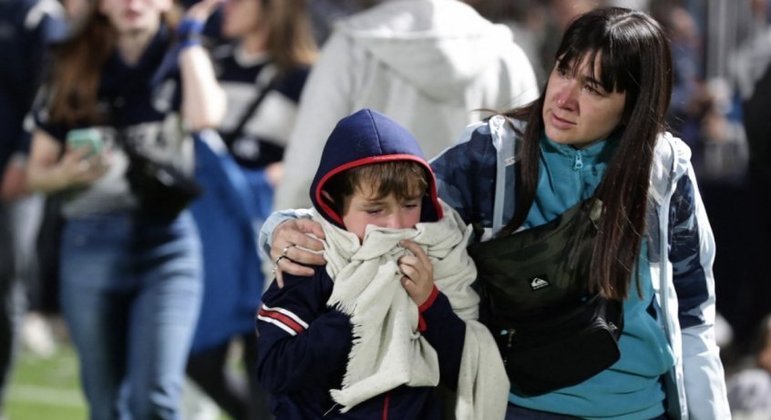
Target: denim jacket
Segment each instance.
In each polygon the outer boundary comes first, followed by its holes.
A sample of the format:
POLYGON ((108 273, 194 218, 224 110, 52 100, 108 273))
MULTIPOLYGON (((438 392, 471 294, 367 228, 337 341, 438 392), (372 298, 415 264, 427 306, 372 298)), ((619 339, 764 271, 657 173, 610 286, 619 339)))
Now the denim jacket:
MULTIPOLYGON (((659 135, 655 149, 649 189, 647 233, 652 280, 657 302, 657 318, 665 332, 675 357, 675 365, 664 379, 669 416, 673 418, 718 419, 730 418, 723 371, 715 338, 715 298, 712 268, 715 250, 714 239, 697 186, 690 160, 691 152, 687 145, 669 133, 659 135)), ((459 212, 466 221, 484 228, 481 241, 491 237, 513 216, 515 203, 515 144, 519 136, 504 116, 495 116, 487 121, 469 125, 457 145, 446 150, 431 162, 437 176, 440 197, 459 212)))

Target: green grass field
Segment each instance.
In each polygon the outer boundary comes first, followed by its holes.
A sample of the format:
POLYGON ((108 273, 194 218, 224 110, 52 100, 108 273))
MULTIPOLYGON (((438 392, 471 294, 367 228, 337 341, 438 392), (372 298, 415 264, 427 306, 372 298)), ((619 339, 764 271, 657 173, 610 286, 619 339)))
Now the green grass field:
MULTIPOLYGON (((50 357, 43 357, 26 350, 23 345, 17 358, 6 398, 5 412, 7 420, 86 420, 88 414, 87 409, 79 383, 78 362, 73 348, 65 338, 66 334, 55 334, 56 350, 50 357)), ((226 420, 224 414, 209 400, 197 391, 188 383, 185 387, 181 409, 183 418, 190 420, 226 420)))
POLYGON ((87 418, 86 408, 78 382, 78 367, 75 355, 71 347, 65 344, 60 344, 56 352, 50 357, 43 357, 37 356, 27 351, 22 350, 17 360, 6 399, 6 415, 9 420, 38 420, 42 419, 59 420, 82 420, 87 418))

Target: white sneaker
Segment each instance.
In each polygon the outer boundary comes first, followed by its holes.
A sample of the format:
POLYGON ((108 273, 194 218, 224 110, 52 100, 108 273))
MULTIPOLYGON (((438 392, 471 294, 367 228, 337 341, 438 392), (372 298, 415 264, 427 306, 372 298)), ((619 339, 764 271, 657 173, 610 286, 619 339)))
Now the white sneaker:
POLYGON ((20 339, 25 348, 37 356, 44 358, 50 358, 55 354, 57 347, 51 328, 47 320, 41 315, 30 311, 25 317, 20 332, 20 339))

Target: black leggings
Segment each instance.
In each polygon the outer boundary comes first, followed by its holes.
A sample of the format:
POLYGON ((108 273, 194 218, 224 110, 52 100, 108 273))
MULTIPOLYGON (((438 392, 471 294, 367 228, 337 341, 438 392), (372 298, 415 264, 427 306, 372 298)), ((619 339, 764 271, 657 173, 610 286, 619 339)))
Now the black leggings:
POLYGON ((237 420, 266 420, 272 418, 268 405, 268 393, 259 386, 257 379, 257 340, 255 334, 246 334, 240 337, 244 345, 243 358, 246 380, 239 375, 235 375, 226 367, 228 351, 230 343, 226 342, 219 346, 194 353, 190 355, 187 365, 187 374, 230 418, 237 420))

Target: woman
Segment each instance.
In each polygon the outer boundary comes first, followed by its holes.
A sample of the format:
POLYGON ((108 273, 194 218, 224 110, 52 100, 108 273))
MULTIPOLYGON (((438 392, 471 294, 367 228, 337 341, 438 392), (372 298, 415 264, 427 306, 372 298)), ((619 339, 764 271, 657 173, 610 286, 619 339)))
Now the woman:
MULTIPOLYGON (((668 43, 658 24, 644 13, 620 8, 603 8, 582 15, 569 26, 556 53, 556 62, 540 98, 529 106, 469 127, 465 141, 445 152, 432 163, 440 180, 440 197, 459 211, 466 221, 484 228, 483 240, 541 226, 592 196, 605 203, 595 244, 591 251, 591 287, 610 299, 623 299, 624 328, 619 341, 620 359, 610 367, 580 383, 535 396, 510 393, 507 418, 666 418, 729 418, 722 367, 714 340, 714 284, 711 268, 714 255, 713 238, 695 182, 686 145, 664 131, 664 119, 671 92, 671 58, 668 43)), ((318 243, 301 232, 319 233, 319 229, 304 220, 284 223, 273 238, 271 257, 288 256, 279 260, 281 270, 301 274, 308 271, 296 263, 318 263, 320 256, 307 254, 302 248, 319 249, 318 243)))
MULTIPOLYGON (((304 0, 229 0, 223 6, 222 35, 232 41, 216 49, 212 54, 218 79, 226 94, 228 112, 218 129, 228 148, 231 156, 220 156, 219 162, 201 163, 198 177, 208 193, 192 207, 203 243, 204 267, 204 299, 187 369, 188 375, 234 419, 268 418, 267 394, 259 388, 256 377, 254 320, 264 282, 255 242, 255 227, 259 227, 272 209, 274 187, 281 179, 283 151, 295 122, 297 103, 316 50, 311 34, 304 0), (232 338, 245 345, 244 358, 249 388, 226 367, 226 358, 232 338), (225 175, 212 169, 218 165, 224 170, 225 175)), ((202 160, 206 154, 198 153, 202 160)))
POLYGON ((218 125, 224 112, 224 96, 216 81, 210 60, 197 39, 204 22, 218 4, 218 0, 204 0, 193 7, 175 29, 172 25, 175 9, 172 0, 101 0, 94 2, 78 33, 55 53, 55 70, 43 101, 36 110, 28 177, 30 188, 50 194, 61 192, 65 199, 62 210, 65 221, 61 242, 61 307, 79 356, 82 383, 92 419, 133 418, 179 418, 178 401, 184 375, 184 368, 200 306, 202 285, 199 241, 193 220, 186 210, 155 207, 159 203, 139 200, 147 191, 148 181, 138 178, 129 183, 127 147, 172 166, 177 174, 189 174, 192 169, 192 143, 182 128, 197 130, 218 125))

